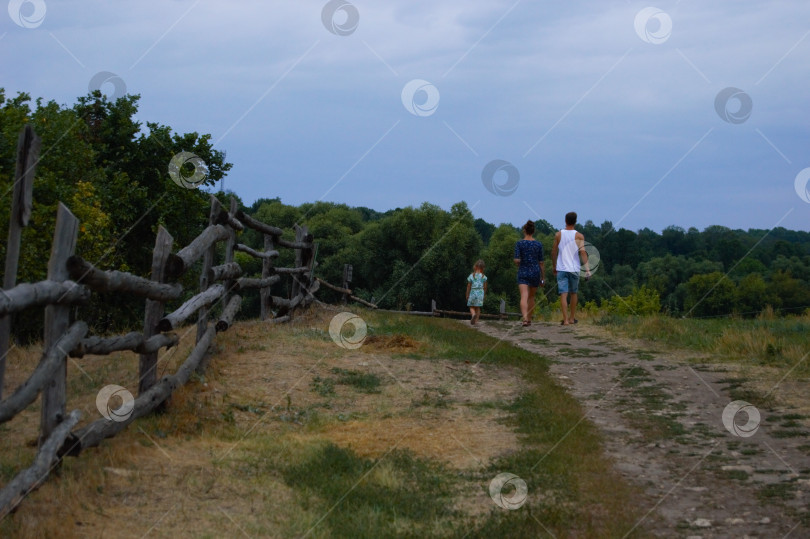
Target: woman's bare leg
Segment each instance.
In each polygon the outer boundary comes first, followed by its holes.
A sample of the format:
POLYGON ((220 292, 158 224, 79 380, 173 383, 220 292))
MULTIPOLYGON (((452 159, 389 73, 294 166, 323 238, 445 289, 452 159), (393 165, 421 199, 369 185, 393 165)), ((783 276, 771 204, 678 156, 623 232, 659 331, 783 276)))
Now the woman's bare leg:
POLYGON ((528 316, 526 319, 530 321, 532 317, 535 306, 535 298, 537 290, 537 287, 528 287, 527 294, 528 295, 527 302, 527 312, 528 316))
POLYGON ((524 284, 519 284, 520 298, 520 304, 521 314, 524 322, 529 321, 528 311, 529 285, 524 284))

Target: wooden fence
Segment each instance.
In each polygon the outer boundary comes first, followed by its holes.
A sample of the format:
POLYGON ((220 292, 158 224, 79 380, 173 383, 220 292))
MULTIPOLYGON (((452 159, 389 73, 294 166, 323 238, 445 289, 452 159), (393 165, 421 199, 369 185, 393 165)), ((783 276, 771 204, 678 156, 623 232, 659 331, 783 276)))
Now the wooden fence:
MULTIPOLYGON (((431 311, 397 310, 389 310, 381 309, 375 304, 373 296, 370 302, 362 299, 353 295, 353 291, 348 287, 352 278, 352 266, 348 264, 344 265, 343 287, 333 285, 321 279, 316 277, 316 280, 325 287, 342 294, 342 301, 345 305, 349 299, 370 308, 396 314, 404 314, 441 317, 443 316, 462 317, 470 317, 469 312, 438 309, 436 300, 431 300, 431 311)), ((522 317, 521 313, 507 312, 505 300, 500 300, 499 314, 481 313, 480 318, 504 320, 511 316, 516 317, 522 317)))
POLYGON ((30 491, 42 483, 65 455, 76 455, 121 431, 131 422, 159 408, 177 388, 185 384, 195 371, 201 373, 206 369, 207 353, 217 333, 229 329, 241 304, 240 291, 259 289, 261 300, 261 319, 273 324, 290 320, 296 310, 312 303, 321 282, 313 278, 315 243, 305 227, 295 227, 295 241, 282 239, 283 230, 255 220, 237 210, 233 198, 228 211, 212 195, 209 226, 188 245, 173 253, 173 237, 161 226, 158 231, 151 266, 151 280, 123 272, 100 270, 74 253, 80 221, 60 202, 46 280, 15 285, 21 228, 27 224, 31 208, 31 187, 39 142, 29 125, 20 135, 3 290, 0 296, 0 424, 10 420, 27 407, 42 393, 39 449, 33 465, 17 474, 0 492, 0 520, 14 509, 30 491), (138 392, 128 417, 100 418, 74 431, 81 415, 78 409, 67 414, 66 376, 68 356, 103 355, 126 350, 139 353, 139 377, 138 392), (82 320, 70 321, 70 307, 87 303, 93 292, 113 292, 146 298, 143 331, 110 337, 88 336, 88 324, 82 320), (43 354, 31 376, 6 398, 2 399, 3 376, 12 316, 20 311, 45 307, 43 354), (157 380, 157 351, 176 345, 180 338, 171 332, 193 317, 197 312, 196 345, 175 373, 157 380), (181 298, 184 288, 176 280, 202 259, 199 291, 173 312, 165 313, 165 302, 181 298), (263 260, 261 278, 242 277, 242 268, 232 259, 235 250, 263 260), (264 251, 257 251, 237 242, 237 233, 249 227, 264 235, 264 251), (291 268, 273 266, 280 247, 295 249, 295 265, 291 268), (272 295, 271 287, 287 275, 292 278, 291 293, 286 299, 272 295), (215 264, 218 243, 225 242, 225 261, 215 264), (211 320, 211 309, 216 303, 224 306, 217 320, 211 320), (276 316, 270 319, 270 309, 277 308, 276 316))

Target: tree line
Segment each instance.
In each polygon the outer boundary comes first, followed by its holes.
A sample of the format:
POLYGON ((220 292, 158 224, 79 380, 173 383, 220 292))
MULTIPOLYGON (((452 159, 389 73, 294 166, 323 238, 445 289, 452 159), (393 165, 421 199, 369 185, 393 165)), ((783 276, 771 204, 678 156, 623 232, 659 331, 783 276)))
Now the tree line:
MULTIPOLYGON (((736 230, 714 225, 702 231, 671 226, 658 233, 647 228, 637 231, 615 229, 609 220, 598 226, 589 220, 577 228, 598 253, 599 264, 591 280, 580 287, 580 302, 626 312, 661 311, 672 315, 701 317, 730 315, 753 316, 769 306, 784 313, 800 313, 810 307, 810 233, 779 228, 771 230, 736 230)), ((464 309, 464 282, 477 258, 484 258, 490 291, 485 300, 484 311, 497 312, 500 300, 504 299, 511 310, 517 310, 519 299, 513 255, 515 242, 523 238, 519 229, 511 224, 494 225, 472 215, 466 203, 460 201, 447 211, 427 202, 418 207, 399 208, 382 213, 370 209, 323 202, 290 207, 277 199, 257 201, 250 210, 258 213, 263 220, 291 223, 304 219, 319 242, 318 275, 339 284, 344 262, 354 265, 353 289, 358 297, 376 301, 382 308, 426 310, 434 298, 441 308, 464 309)), ((543 244, 546 258, 546 286, 538 296, 540 309, 557 303, 556 282, 551 270, 550 254, 556 229, 546 220, 538 219, 535 238, 543 244)))
MULTIPOLYGON (((44 280, 58 200, 64 201, 81 221, 77 252, 103 269, 117 269, 148 277, 156 229, 161 224, 174 235, 176 245, 185 245, 207 226, 210 192, 232 167, 223 151, 213 148, 210 134, 176 133, 167 125, 137 121, 139 96, 128 95, 113 101, 97 91, 80 98, 71 106, 37 100, 22 92, 10 99, 0 87, 0 236, 6 238, 18 132, 29 122, 43 141, 34 186, 34 205, 30 227, 24 229, 18 282, 44 280), (180 187, 169 178, 168 164, 181 151, 197 154, 207 165, 207 178, 196 190, 180 187)), ((485 299, 484 312, 496 312, 502 298, 512 311, 517 309, 516 268, 512 262, 514 244, 522 235, 513 224, 496 225, 474 217, 465 202, 456 203, 448 211, 430 203, 385 211, 326 202, 287 205, 277 198, 264 198, 247 205, 237 197, 240 209, 250 215, 291 232, 293 224, 306 224, 318 243, 316 275, 332 283, 341 284, 344 264, 353 264, 353 293, 384 308, 426 310, 434 298, 441 308, 464 309, 464 281, 478 257, 485 259, 490 292, 485 299)), ((581 302, 596 306, 650 310, 688 316, 752 315, 769 306, 783 313, 798 313, 810 307, 810 233, 779 228, 772 230, 736 230, 714 225, 703 230, 668 227, 662 231, 615 229, 610 221, 597 225, 587 220, 579 229, 600 254, 600 265, 592 279, 581 287, 581 302)), ((97 333, 119 332, 142 323, 142 303, 103 295, 81 310, 83 319, 98 321, 97 333)), ((42 314, 23 314, 15 319, 14 334, 21 341, 38 338, 42 314)), ((548 260, 556 227, 539 218, 535 238, 542 242, 548 260)), ((538 297, 541 308, 550 308, 558 296, 548 262, 546 287, 538 297)), ((261 274, 260 263, 238 252, 237 260, 252 276, 261 274)), ((258 250, 264 247, 258 233, 245 230, 239 241, 258 250)), ((247 297, 241 316, 252 317, 259 313, 259 297, 247 297)), ((337 301, 339 297, 326 290, 318 293, 327 301, 337 301)), ((214 193, 227 206, 231 193, 214 193)), ((5 242, 0 243, 0 257, 5 257, 5 242)), ((196 280, 193 270, 184 279, 196 280)), ((277 265, 293 265, 282 258, 277 265)))

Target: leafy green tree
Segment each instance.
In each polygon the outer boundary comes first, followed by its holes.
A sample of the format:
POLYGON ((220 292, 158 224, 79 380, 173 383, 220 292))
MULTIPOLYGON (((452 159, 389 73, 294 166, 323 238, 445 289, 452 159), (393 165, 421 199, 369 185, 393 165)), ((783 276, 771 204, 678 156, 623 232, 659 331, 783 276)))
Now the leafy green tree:
MULTIPOLYGON (((175 238, 175 246, 185 246, 207 225, 209 196, 199 189, 186 189, 177 185, 169 178, 168 165, 173 156, 181 151, 193 152, 206 162, 208 173, 204 186, 213 186, 230 168, 224 153, 213 149, 209 135, 173 134, 169 127, 147 123, 148 132, 144 132, 136 119, 138 96, 126 96, 111 102, 98 92, 79 98, 75 106, 67 107, 38 99, 32 109, 30 96, 23 93, 7 101, 4 90, 0 89, 0 222, 0 232, 5 238, 16 157, 17 135, 24 124, 30 123, 42 140, 42 147, 34 184, 31 226, 24 229, 18 280, 34 282, 45 278, 58 201, 64 202, 80 220, 77 253, 100 268, 124 270, 147 276, 151 268, 151 255, 157 226, 163 224, 175 238)), ((95 330, 102 331, 129 327, 142 319, 142 301, 120 295, 93 296, 90 306, 80 308, 84 316, 105 313, 111 322, 102 322, 95 330)), ((38 335, 41 322, 22 315, 15 322, 15 334, 24 339, 38 335)), ((2 245, 0 255, 6 255, 2 245)))
POLYGON ((488 245, 491 238, 496 229, 494 225, 489 223, 479 217, 478 219, 475 219, 475 228, 479 235, 484 245, 488 245))
POLYGON ((769 292, 779 298, 780 307, 789 313, 796 313, 810 306, 810 288, 802 281, 793 277, 790 273, 781 270, 777 270, 771 275, 770 280, 769 292))
POLYGON ((767 306, 777 306, 781 302, 777 296, 769 289, 767 284, 761 275, 757 273, 750 273, 741 278, 737 286, 736 291, 736 306, 742 316, 753 316, 759 313, 767 306))
POLYGON ((517 266, 513 263, 515 242, 521 239, 521 235, 516 228, 508 224, 501 224, 496 228, 484 253, 484 259, 486 263, 486 274, 488 279, 489 295, 502 297, 507 303, 510 309, 516 310, 519 304, 519 293, 517 285, 517 266))
POLYGON ((711 272, 713 273, 693 275, 686 284, 686 295, 684 307, 688 314, 693 317, 727 315, 733 314, 736 308, 736 295, 735 284, 721 272, 711 272))
POLYGON ((610 274, 606 279, 607 283, 613 289, 614 293, 620 295, 620 296, 629 295, 636 286, 635 279, 635 270, 629 265, 615 265, 610 274))

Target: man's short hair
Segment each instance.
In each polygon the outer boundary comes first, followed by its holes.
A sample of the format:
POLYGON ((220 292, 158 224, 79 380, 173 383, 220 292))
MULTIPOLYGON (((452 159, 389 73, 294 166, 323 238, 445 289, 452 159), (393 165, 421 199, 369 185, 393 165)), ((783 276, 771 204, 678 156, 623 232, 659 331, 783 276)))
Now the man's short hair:
POLYGON ((575 212, 570 212, 565 215, 565 222, 567 226, 571 226, 576 224, 577 220, 577 213, 575 212))

